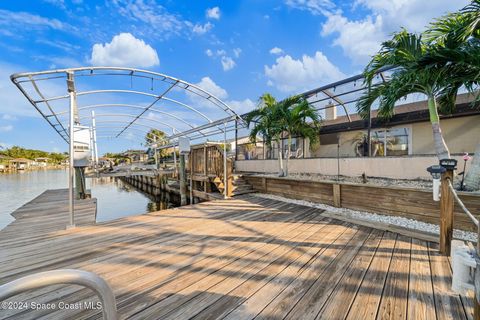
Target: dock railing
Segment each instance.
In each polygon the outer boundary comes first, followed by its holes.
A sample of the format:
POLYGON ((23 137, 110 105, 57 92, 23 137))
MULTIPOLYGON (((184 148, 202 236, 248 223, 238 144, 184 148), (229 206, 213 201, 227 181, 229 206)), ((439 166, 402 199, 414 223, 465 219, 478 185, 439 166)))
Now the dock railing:
MULTIPOLYGON (((477 228, 477 242, 475 248, 475 257, 476 265, 474 277, 474 294, 475 292, 474 301, 474 320, 480 320, 480 240, 480 232, 479 221, 470 211, 461 200, 453 186, 451 178, 447 177, 444 181, 447 183, 448 193, 453 196, 456 202, 460 207, 465 214, 474 223, 477 228)), ((443 194, 442 194, 442 196, 448 196, 443 194)), ((452 211, 452 218, 453 216, 453 209, 452 211)), ((447 246, 451 248, 451 245, 447 246)))
POLYGON ((112 290, 106 281, 97 275, 93 273, 81 270, 73 269, 59 269, 50 271, 42 272, 37 273, 20 278, 7 283, 0 286, 0 301, 3 307, 8 307, 7 299, 23 292, 57 284, 72 284, 84 286, 94 291, 100 299, 102 304, 101 306, 104 320, 118 320, 116 305, 116 300, 112 290))

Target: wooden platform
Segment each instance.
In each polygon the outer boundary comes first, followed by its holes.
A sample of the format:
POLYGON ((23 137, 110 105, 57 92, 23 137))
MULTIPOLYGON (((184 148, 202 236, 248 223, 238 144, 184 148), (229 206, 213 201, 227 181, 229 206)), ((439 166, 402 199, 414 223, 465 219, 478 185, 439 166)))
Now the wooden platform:
MULTIPOLYGON (((15 242, 20 238, 25 237, 29 238, 46 236, 51 232, 65 229, 69 222, 68 189, 57 189, 46 191, 16 210, 11 215, 16 219, 4 228, 0 230, 0 242, 11 241, 15 242)), ((96 199, 75 200, 75 225, 82 226, 94 224, 96 219, 96 199)))
MULTIPOLYGON (((4 283, 28 274, 60 268, 76 268, 94 272, 105 278, 114 290, 121 319, 427 319, 469 319, 472 313, 471 298, 461 297, 450 291, 451 271, 449 260, 437 253, 437 244, 336 220, 323 216, 322 210, 248 196, 239 199, 214 201, 145 215, 125 218, 75 229, 52 232, 45 238, 35 241, 26 240, 21 246, 0 242, 0 282, 4 283)), ((72 303, 97 301, 91 291, 75 286, 58 285, 15 296, 12 301, 43 303, 72 303)), ((80 319, 101 318, 100 310, 77 309, 70 310, 5 310, 0 312, 0 319, 80 319)))

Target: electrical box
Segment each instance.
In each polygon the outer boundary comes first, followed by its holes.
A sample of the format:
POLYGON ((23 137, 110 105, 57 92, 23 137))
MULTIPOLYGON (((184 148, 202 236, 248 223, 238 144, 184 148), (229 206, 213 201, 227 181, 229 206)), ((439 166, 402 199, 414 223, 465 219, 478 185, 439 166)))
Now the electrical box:
POLYGON ((90 127, 84 126, 75 125, 74 128, 74 145, 73 143, 74 154, 73 158, 74 162, 74 167, 86 167, 89 165, 89 161, 91 157, 90 132, 90 127))
POLYGON ((188 138, 184 137, 179 137, 179 150, 180 154, 186 154, 190 152, 190 142, 188 138))

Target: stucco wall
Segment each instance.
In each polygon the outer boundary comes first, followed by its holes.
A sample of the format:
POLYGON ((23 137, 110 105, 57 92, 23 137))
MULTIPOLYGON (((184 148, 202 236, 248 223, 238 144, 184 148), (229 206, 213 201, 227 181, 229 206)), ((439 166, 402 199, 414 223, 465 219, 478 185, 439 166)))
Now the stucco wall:
MULTIPOLYGON (((441 119, 441 126, 446 142, 450 149, 451 153, 462 153, 466 152, 473 153, 476 145, 479 141, 480 133, 480 114, 474 116, 446 119, 441 119)), ((411 128, 411 147, 413 155, 435 155, 433 144, 432 130, 430 122, 416 123, 396 126, 392 128, 399 128, 406 127, 411 128)), ((340 137, 339 141, 340 147, 339 151, 340 156, 349 157, 355 156, 354 146, 354 142, 367 132, 366 130, 351 131, 339 133, 340 137)), ((320 144, 310 151, 313 157, 337 157, 337 144, 322 144, 322 139, 320 136, 320 144)))
MULTIPOLYGON (((442 119, 440 122, 443 134, 451 153, 462 153, 466 152, 473 153, 476 145, 480 140, 480 115, 448 119, 442 119)), ((430 122, 422 122, 411 124, 413 137, 412 142, 413 146, 413 154, 434 154, 433 139, 432 130, 430 122)))
MULTIPOLYGON (((389 157, 367 158, 341 158, 339 162, 340 166, 340 175, 351 176, 359 176, 363 173, 371 177, 381 177, 399 179, 431 178, 426 168, 433 164, 438 164, 438 158, 431 156, 424 157, 389 157)), ((337 175, 337 158, 316 158, 314 159, 291 159, 289 162, 289 172, 294 173, 312 173, 330 175, 337 175)), ((237 172, 277 173, 279 167, 278 160, 247 160, 245 161, 236 161, 235 163, 237 172)), ((455 157, 459 162, 459 169, 463 168, 463 160, 459 157, 455 157)))

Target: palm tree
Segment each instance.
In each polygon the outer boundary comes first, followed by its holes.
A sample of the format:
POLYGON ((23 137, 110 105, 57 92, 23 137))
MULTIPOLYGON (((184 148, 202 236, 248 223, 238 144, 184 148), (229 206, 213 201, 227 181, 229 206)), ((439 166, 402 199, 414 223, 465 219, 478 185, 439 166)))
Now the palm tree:
POLYGON ((318 131, 320 122, 320 118, 315 108, 309 104, 307 100, 300 96, 293 96, 285 99, 278 104, 279 111, 281 116, 280 118, 284 125, 283 124, 284 129, 287 134, 287 147, 286 156, 285 175, 288 176, 289 162, 292 140, 292 135, 300 136, 304 138, 308 138, 311 146, 318 141, 318 131))
MULTIPOLYGON (((460 87, 464 86, 469 92, 476 95, 475 103, 479 101, 479 95, 477 90, 480 82, 480 0, 473 0, 470 4, 458 12, 451 13, 435 21, 426 32, 425 36, 429 43, 432 49, 421 61, 424 67, 444 68, 449 76, 448 78, 451 83, 451 91, 456 93, 460 87)), ((475 148, 475 155, 465 179, 465 189, 470 190, 480 190, 480 140, 475 148)))
POLYGON ((255 123, 249 134, 249 140, 255 144, 259 135, 263 136, 264 144, 271 148, 273 140, 277 143, 279 152, 278 161, 279 159, 279 176, 284 176, 283 164, 280 140, 284 128, 280 125, 280 115, 277 107, 278 103, 274 97, 270 94, 266 93, 259 98, 259 102, 256 109, 247 114, 244 118, 249 129, 252 123, 255 123))
POLYGON ((252 122, 256 122, 250 133, 250 141, 255 142, 259 134, 264 136, 264 143, 271 146, 272 141, 276 141, 279 152, 279 176, 288 176, 288 161, 290 157, 292 138, 295 135, 301 136, 305 138, 309 138, 311 146, 318 140, 318 128, 320 119, 315 108, 309 104, 306 100, 299 96, 295 96, 289 97, 279 102, 271 95, 267 93, 260 97, 260 102, 257 108, 248 114, 245 119, 249 127, 252 122), (287 148, 285 158, 285 169, 283 166, 283 149, 280 141, 284 133, 287 134, 287 148))
POLYGON ((420 93, 427 96, 429 115, 433 133, 433 137, 436 154, 439 159, 450 157, 450 153, 442 135, 439 118, 439 111, 452 110, 455 104, 456 91, 452 90, 451 82, 448 81, 448 72, 443 68, 432 66, 425 68, 420 63, 421 59, 425 57, 429 49, 426 43, 422 40, 422 36, 404 30, 394 34, 392 39, 383 43, 380 51, 372 59, 365 69, 364 73, 368 90, 362 95, 357 103, 358 112, 366 119, 369 115, 372 104, 379 98, 378 116, 388 119, 393 116, 395 104, 398 100, 411 94, 420 93), (376 74, 383 68, 388 66, 395 67, 390 79, 386 82, 372 86, 372 82, 376 74), (442 104, 438 105, 440 100, 442 104))

